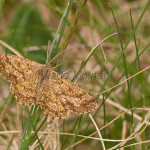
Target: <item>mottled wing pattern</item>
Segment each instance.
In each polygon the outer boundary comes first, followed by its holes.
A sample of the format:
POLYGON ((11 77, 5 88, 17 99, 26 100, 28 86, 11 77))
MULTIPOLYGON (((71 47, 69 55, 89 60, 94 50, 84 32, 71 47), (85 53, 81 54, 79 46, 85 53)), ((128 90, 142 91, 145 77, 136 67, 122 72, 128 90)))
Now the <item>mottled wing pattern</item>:
MULTIPOLYGON (((95 102, 91 96, 90 96, 85 92, 81 89, 75 86, 74 84, 67 80, 62 78, 59 74, 51 69, 49 72, 49 78, 47 82, 46 83, 46 87, 44 91, 47 89, 46 93, 41 95, 45 95, 47 92, 47 94, 50 99, 51 96, 51 101, 54 99, 56 99, 57 104, 59 104, 62 108, 63 111, 64 109, 69 112, 72 111, 72 112, 81 113, 89 112, 93 110, 97 107, 97 103, 95 102)), ((48 101, 44 103, 48 103, 49 100, 46 100, 48 101)), ((44 84, 43 87, 45 86, 44 84)))
POLYGON ((3 76, 9 81, 14 84, 24 81, 32 75, 36 73, 42 65, 33 61, 31 61, 22 57, 16 57, 18 56, 2 53, 0 53, 0 74, 2 74, 2 76, 3 76))
POLYGON ((70 111, 78 113, 83 113, 88 112, 94 110, 97 106, 96 102, 95 102, 91 96, 90 96, 85 92, 79 88, 77 87, 69 81, 64 79, 60 75, 47 65, 45 65, 39 64, 33 61, 20 57, 3 53, 0 53, 0 72, 5 78, 11 82, 11 89, 15 96, 18 102, 19 102, 26 105, 35 105, 35 104, 39 105, 46 115, 51 116, 49 117, 53 119, 66 118, 68 113, 70 111))
POLYGON ((14 94, 16 98, 17 102, 18 102, 24 105, 36 105, 37 103, 36 97, 37 95, 37 90, 39 81, 38 78, 38 74, 33 74, 32 77, 28 78, 24 81, 20 82, 16 84, 11 84, 10 88, 14 94))
MULTIPOLYGON (((49 78, 48 76, 42 81, 41 79, 41 83, 39 87, 38 92, 39 93, 37 98, 37 102, 39 106, 40 106, 44 113, 44 114, 48 116, 52 119, 57 119, 66 118, 68 113, 68 112, 61 102, 60 103, 59 94, 58 96, 54 88, 52 87, 51 82, 50 80, 49 82, 49 78)), ((47 75, 49 75, 48 73, 47 75)), ((57 86, 56 84, 55 86, 57 86)))
POLYGON ((26 105, 35 104, 36 97, 36 93, 38 81, 38 72, 39 68, 43 65, 37 63, 33 61, 31 61, 22 57, 18 57, 16 56, 3 53, 0 53, 0 72, 5 78, 11 82, 11 86, 10 88, 14 94, 18 102, 19 102, 26 105))

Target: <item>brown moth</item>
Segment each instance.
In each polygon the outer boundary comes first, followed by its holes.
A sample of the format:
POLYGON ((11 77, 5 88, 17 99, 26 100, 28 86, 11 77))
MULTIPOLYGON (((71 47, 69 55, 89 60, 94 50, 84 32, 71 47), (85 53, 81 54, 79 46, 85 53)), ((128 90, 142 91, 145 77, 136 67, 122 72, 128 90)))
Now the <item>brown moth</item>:
POLYGON ((66 118, 69 111, 70 112, 81 113, 89 112, 93 110, 97 107, 97 103, 93 100, 94 99, 81 89, 76 86, 68 80, 64 79, 61 75, 56 72, 47 64, 43 65, 29 60, 25 58, 12 55, 4 53, 0 53, 0 74, 6 78, 7 80, 11 82, 10 90, 14 93, 17 101, 18 102, 24 105, 39 105, 44 112, 44 114, 48 116, 52 119, 57 119, 66 118))

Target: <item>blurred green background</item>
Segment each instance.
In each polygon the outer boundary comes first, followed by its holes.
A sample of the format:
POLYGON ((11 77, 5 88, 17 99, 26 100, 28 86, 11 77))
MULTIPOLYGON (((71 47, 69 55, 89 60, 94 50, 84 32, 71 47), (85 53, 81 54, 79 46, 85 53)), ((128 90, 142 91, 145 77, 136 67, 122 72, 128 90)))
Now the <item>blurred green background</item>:
MULTIPOLYGON (((1 11, 0 18, 0 39, 8 44, 19 52, 26 58, 44 64, 47 57, 47 46, 49 39, 52 44, 53 38, 57 38, 53 48, 53 53, 52 57, 62 50, 63 44, 67 43, 67 51, 64 56, 59 58, 61 64, 57 71, 60 72, 68 72, 70 81, 72 80, 74 71, 79 71, 93 47, 104 38, 113 33, 119 33, 105 40, 94 52, 81 73, 93 72, 97 74, 101 73, 105 77, 102 79, 95 78, 91 80, 85 80, 81 78, 77 81, 77 85, 83 89, 97 100, 99 107, 92 115, 99 129, 103 127, 125 110, 121 108, 132 109, 130 108, 138 108, 133 111, 131 111, 131 115, 122 115, 117 121, 113 122, 101 131, 102 139, 113 139, 120 140, 126 138, 134 133, 140 123, 150 113, 146 110, 137 110, 140 108, 148 108, 150 104, 150 71, 148 70, 115 88, 103 94, 104 98, 99 98, 98 93, 110 88, 145 68, 149 66, 150 62, 149 55, 150 57, 150 8, 147 0, 126 0, 122 1, 112 0, 110 8, 109 1, 91 0, 60 1, 60 0, 25 0, 16 1, 18 0, 1 1, 0 6, 1 11), (68 7, 69 16, 64 19, 61 25, 57 36, 55 35, 65 10, 68 5, 70 6, 70 11, 68 7), (134 116, 134 112, 139 116, 140 120, 134 116), (111 101, 118 105, 114 106, 111 101), (83 8, 80 6, 85 3, 83 8), (75 17, 77 22, 73 21, 75 17), (80 12, 79 16, 76 12, 80 12), (74 31, 71 27, 75 27, 74 31), (125 50, 123 54, 121 50, 125 50), (59 42, 59 36, 61 41, 59 42), (139 20, 141 15, 141 20, 139 20), (114 71, 112 72, 113 67, 114 71)), ((61 149, 65 149, 83 138, 77 136, 78 134, 87 136, 96 131, 95 127, 89 117, 72 114, 64 121, 60 121, 60 132, 67 133, 74 133, 77 137, 74 138, 68 135, 60 135, 60 143, 61 149)), ((9 83, 2 77, 0 77, 0 131, 14 131, 18 130, 16 123, 16 103, 14 96, 9 91, 9 83)), ((144 123, 137 133, 143 130, 138 136, 135 132, 135 137, 122 145, 122 149, 150 149, 149 141, 145 144, 137 144, 136 146, 124 147, 126 145, 149 140, 149 124, 144 123)), ((15 149, 17 144, 20 145, 17 136, 23 136, 15 134, 0 134, 0 149, 15 149)), ((96 150, 104 148, 99 140, 92 139, 88 139, 73 148, 79 150, 81 149, 96 150)), ((21 116, 20 123, 20 130, 24 131, 26 122, 29 117, 24 106, 20 106, 20 112, 21 116)), ((39 114, 33 122, 36 128, 41 124, 41 120, 45 117, 39 109, 39 114)), ((105 146, 107 150, 120 142, 104 141, 105 146)), ((10 50, 0 45, 0 52, 4 52, 14 54, 10 50)), ((48 127, 46 121, 40 129, 42 131, 48 127)), ((37 138, 34 137, 30 147, 37 138)), ((42 136, 41 141, 45 139, 45 135, 42 136)), ((34 149, 40 149, 40 144, 34 149)), ((99 137, 97 133, 93 137, 99 137)), ((31 140, 29 135, 28 140, 31 140)), ((43 145, 47 150, 47 147, 43 145)))

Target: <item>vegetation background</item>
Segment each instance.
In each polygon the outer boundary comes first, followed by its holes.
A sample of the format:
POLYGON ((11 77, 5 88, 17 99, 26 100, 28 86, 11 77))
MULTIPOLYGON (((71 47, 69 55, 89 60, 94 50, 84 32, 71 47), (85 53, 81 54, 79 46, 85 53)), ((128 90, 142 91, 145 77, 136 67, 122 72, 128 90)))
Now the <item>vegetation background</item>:
POLYGON ((10 0, 8 1, 0 0, 0 51, 12 54, 14 54, 11 49, 6 43, 17 51, 26 58, 45 64, 47 56, 47 46, 49 39, 51 42, 51 59, 61 51, 65 49, 65 54, 54 61, 52 65, 54 66, 62 62, 56 71, 60 73, 64 72, 69 74, 69 80, 75 82, 75 78, 73 78, 74 71, 80 74, 94 73, 100 77, 90 79, 80 78, 75 83, 81 88, 94 97, 97 102, 99 107, 94 112, 81 115, 71 113, 67 119, 63 120, 55 121, 45 117, 40 109, 36 106, 22 106, 17 104, 13 95, 9 90, 9 84, 4 78, 0 76, 0 149, 5 150, 9 150, 42 149, 46 150, 53 149, 72 149, 76 150, 87 149, 87 150, 112 149, 129 150, 127 149, 140 150, 146 150, 150 149, 150 130, 149 123, 150 112, 149 108, 150 102, 150 73, 149 69, 150 59, 150 11, 149 0, 124 0, 119 1, 115 0, 110 1, 90 0, 68 0, 64 1, 58 0, 10 0))

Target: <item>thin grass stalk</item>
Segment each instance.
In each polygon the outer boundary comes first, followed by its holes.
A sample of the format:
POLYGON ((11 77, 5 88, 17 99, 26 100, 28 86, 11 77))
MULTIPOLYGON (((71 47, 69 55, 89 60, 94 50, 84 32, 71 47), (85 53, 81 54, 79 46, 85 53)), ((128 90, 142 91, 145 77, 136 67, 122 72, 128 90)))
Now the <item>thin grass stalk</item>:
POLYGON ((0 13, 2 10, 2 8, 4 4, 5 0, 0 0, 0 13))
MULTIPOLYGON (((121 48, 123 52, 122 56, 123 55, 124 66, 126 79, 128 79, 128 74, 126 60, 125 54, 123 50, 124 49, 122 40, 119 27, 117 21, 113 10, 111 6, 110 9, 112 13, 116 26, 117 29, 120 42, 120 44, 121 48)), ((128 95, 130 106, 130 108, 133 108, 133 102, 131 94, 131 85, 129 80, 127 80, 128 91, 128 95)), ((134 114, 132 109, 132 117, 131 115, 132 119, 132 132, 134 132, 134 117, 133 116, 134 114)), ((134 35, 136 34, 134 33, 133 33, 134 35)), ((133 149, 135 149, 134 146, 133 149)))
POLYGON ((61 50, 62 50, 66 49, 67 45, 68 45, 69 41, 71 38, 76 28, 78 21, 80 15, 82 10, 85 6, 87 2, 87 0, 80 0, 80 3, 75 15, 71 25, 66 34, 65 39, 65 40, 61 46, 61 50))
MULTIPOLYGON (((139 50, 138 49, 136 37, 134 32, 134 42, 136 50, 137 61, 138 63, 138 70, 141 71, 141 66, 139 56, 139 51, 138 53, 139 50)), ((140 81, 142 89, 142 93, 144 93, 144 87, 142 79, 143 79, 143 73, 141 73, 140 76, 140 81)), ((130 15, 131 21, 132 31, 134 28, 133 20, 132 16, 132 12, 130 8, 130 15)), ((143 94, 142 102, 144 108, 145 106, 145 96, 143 94)), ((142 121, 144 121, 145 117, 145 112, 143 109, 142 116, 142 121)), ((145 131, 143 131, 142 136, 142 141, 145 141, 145 131)), ((145 143, 142 143, 142 150, 145 150, 145 143)))
POLYGON ((54 150, 60 150, 60 140, 58 132, 59 134, 59 121, 57 120, 52 120, 49 118, 47 118, 47 123, 48 121, 47 127, 48 131, 47 140, 48 138, 46 145, 47 143, 47 149, 54 150), (55 133, 57 134, 52 134, 52 132, 55 133))

